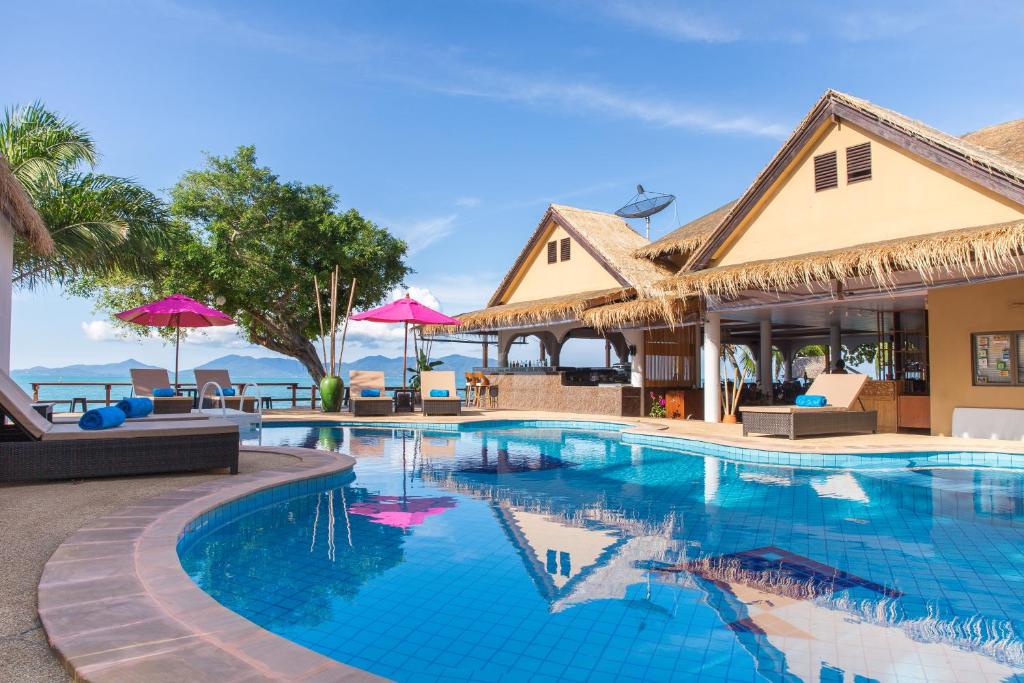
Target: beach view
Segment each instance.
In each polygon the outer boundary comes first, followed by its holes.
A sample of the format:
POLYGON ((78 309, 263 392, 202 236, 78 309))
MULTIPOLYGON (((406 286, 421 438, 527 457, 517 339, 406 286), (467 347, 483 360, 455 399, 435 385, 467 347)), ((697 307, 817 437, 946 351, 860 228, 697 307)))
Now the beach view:
POLYGON ((1018 38, 1024 7, 1012 2, 713 3, 696 0, 350 0, 342 1, 59 0, 5 6, 0 129, 0 683, 412 682, 1009 683, 1024 680, 1024 105, 1018 38))

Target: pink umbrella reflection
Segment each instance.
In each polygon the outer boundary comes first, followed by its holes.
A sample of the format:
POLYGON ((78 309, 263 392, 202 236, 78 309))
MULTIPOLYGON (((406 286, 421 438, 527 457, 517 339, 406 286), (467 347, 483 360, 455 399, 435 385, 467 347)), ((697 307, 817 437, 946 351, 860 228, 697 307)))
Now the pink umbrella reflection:
POLYGON ((352 504, 349 508, 349 513, 368 517, 376 523, 404 529, 421 524, 430 516, 438 514, 456 506, 456 502, 453 498, 445 496, 439 497, 405 498, 398 496, 370 496, 369 501, 352 504))

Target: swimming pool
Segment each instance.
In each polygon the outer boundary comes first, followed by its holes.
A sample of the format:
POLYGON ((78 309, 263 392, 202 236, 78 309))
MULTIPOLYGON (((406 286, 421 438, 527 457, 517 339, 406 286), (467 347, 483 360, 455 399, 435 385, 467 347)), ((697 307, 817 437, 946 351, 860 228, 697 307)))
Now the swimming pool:
POLYGON ((1024 471, 946 466, 958 460, 935 455, 907 468, 904 456, 875 459, 875 466, 857 469, 742 462, 700 452, 625 442, 615 425, 571 423, 490 423, 417 431, 393 427, 266 426, 262 443, 332 449, 357 457, 355 472, 281 486, 200 518, 178 544, 182 565, 197 583, 221 603, 261 626, 329 657, 398 680, 580 680, 843 681, 1006 680, 1024 671, 1024 471))

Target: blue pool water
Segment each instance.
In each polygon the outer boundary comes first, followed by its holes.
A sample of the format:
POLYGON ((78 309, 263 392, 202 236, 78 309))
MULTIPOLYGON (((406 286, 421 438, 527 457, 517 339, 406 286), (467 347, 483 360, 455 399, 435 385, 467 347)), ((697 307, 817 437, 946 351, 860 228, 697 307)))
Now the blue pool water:
POLYGON ((1024 671, 1024 472, 992 468, 890 466, 896 458, 858 469, 741 463, 705 454, 627 443, 615 429, 490 424, 433 431, 355 427, 267 426, 262 442, 337 450, 357 457, 355 472, 289 485, 204 516, 178 544, 183 566, 200 586, 227 607, 277 634, 333 658, 400 681, 510 680, 855 681, 1008 681, 1024 671))

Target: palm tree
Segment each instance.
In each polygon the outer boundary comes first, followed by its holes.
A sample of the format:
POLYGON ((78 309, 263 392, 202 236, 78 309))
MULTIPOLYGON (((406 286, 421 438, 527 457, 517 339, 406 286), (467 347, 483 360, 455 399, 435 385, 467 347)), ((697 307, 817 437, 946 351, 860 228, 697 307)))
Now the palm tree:
POLYGON ((131 179, 91 172, 98 159, 95 141, 82 127, 50 111, 40 101, 28 105, 6 109, 0 121, 0 153, 29 194, 52 235, 55 247, 51 254, 43 256, 34 253, 20 242, 16 247, 13 283, 26 288, 43 283, 74 284, 84 278, 144 274, 153 266, 153 251, 163 244, 163 235, 169 220, 167 209, 160 199, 131 179))

